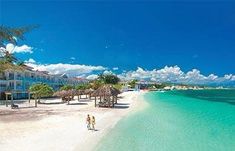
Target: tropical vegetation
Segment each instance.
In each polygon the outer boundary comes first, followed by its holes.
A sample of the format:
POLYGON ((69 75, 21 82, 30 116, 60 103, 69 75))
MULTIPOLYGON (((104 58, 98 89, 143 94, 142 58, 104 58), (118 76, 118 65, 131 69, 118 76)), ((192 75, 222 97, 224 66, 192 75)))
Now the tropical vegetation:
POLYGON ((70 90, 75 89, 75 87, 71 85, 65 85, 61 87, 60 90, 61 91, 65 90, 66 91, 70 90))
POLYGON ((91 84, 89 83, 82 83, 84 84, 80 84, 75 87, 76 90, 84 90, 92 88, 91 84))
POLYGON ((10 27, 8 27, 1 25, 0 28, 0 47, 4 47, 4 44, 7 43, 11 43, 15 45, 17 44, 17 40, 19 39, 20 40, 25 40, 25 36, 24 35, 28 32, 38 27, 38 25, 34 25, 19 27, 14 28, 10 27))
POLYGON ((5 48, 5 44, 10 43, 17 45, 17 40, 23 40, 25 39, 24 35, 28 32, 37 27, 39 27, 34 25, 32 26, 28 26, 13 28, 4 26, 0 26, 0 72, 2 72, 7 69, 20 70, 24 69, 24 65, 22 61, 20 61, 15 57, 13 53, 11 53, 5 48))
MULTIPOLYGON (((53 95, 53 91, 52 87, 49 86, 49 85, 41 83, 37 83, 37 84, 30 85, 32 86, 29 88, 30 93, 32 93, 34 98, 35 98, 36 102, 40 102, 40 99, 43 97, 49 97, 53 95)), ((37 106, 36 103, 35 105, 37 106)))
POLYGON ((120 80, 116 75, 112 74, 100 74, 97 80, 98 80, 105 84, 117 84, 120 80))
POLYGON ((118 88, 122 87, 119 84, 120 79, 115 75, 111 74, 100 74, 97 79, 96 79, 92 81, 91 80, 89 84, 86 85, 89 85, 85 87, 91 88, 95 90, 96 90, 100 87, 106 84, 110 84, 118 88))
POLYGON ((128 84, 130 87, 131 88, 135 88, 135 86, 138 81, 139 80, 133 79, 135 80, 130 80, 132 81, 128 82, 128 84))

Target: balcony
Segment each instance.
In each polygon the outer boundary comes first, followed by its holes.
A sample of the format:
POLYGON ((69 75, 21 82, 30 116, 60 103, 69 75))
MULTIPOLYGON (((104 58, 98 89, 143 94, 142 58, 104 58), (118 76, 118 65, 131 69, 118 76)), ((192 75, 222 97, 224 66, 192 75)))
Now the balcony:
POLYGON ((2 87, 0 87, 0 93, 2 91, 6 91, 6 88, 2 87))
POLYGON ((9 86, 5 89, 8 91, 14 90, 14 86, 9 86))
POLYGON ((8 80, 14 80, 14 76, 10 76, 9 75, 8 80))
POLYGON ((4 76, 1 76, 0 79, 1 80, 5 80, 8 79, 4 76))
POLYGON ((0 83, 7 83, 7 80, 4 80, 0 79, 0 83))
POLYGON ((24 90, 23 86, 16 86, 16 90, 22 90, 20 91, 24 90))
POLYGON ((20 76, 16 77, 16 80, 23 80, 24 78, 20 76))

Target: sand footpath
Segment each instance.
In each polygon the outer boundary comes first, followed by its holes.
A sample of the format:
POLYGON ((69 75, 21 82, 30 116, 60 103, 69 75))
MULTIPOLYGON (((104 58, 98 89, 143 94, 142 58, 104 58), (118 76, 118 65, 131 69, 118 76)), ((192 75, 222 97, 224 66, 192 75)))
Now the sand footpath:
POLYGON ((36 108, 24 108, 17 110, 12 110, 3 106, 0 107, 0 151, 49 151, 53 150, 58 151, 91 151, 99 141, 115 126, 117 122, 131 111, 137 111, 147 104, 142 99, 142 95, 146 92, 140 91, 142 92, 127 92, 120 94, 121 98, 118 100, 118 104, 114 109, 104 108, 94 108, 94 100, 83 99, 83 100, 71 102, 71 105, 61 104, 45 105, 41 104, 36 108), (88 131, 86 127, 86 118, 87 114, 94 115, 96 118, 96 131, 88 131))

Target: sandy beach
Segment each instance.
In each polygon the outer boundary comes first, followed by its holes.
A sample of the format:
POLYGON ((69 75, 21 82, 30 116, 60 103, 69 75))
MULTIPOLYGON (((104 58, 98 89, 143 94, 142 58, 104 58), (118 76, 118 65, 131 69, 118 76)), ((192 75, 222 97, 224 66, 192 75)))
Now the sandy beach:
POLYGON ((3 106, 0 107, 0 145, 1 151, 49 151, 53 150, 60 151, 80 151, 78 150, 88 151, 92 150, 95 146, 115 125, 118 121, 129 113, 142 108, 146 103, 142 100, 142 96, 145 92, 142 91, 138 92, 127 92, 120 94, 120 98, 115 108, 94 108, 94 100, 83 99, 78 102, 77 100, 71 102, 71 105, 63 104, 50 104, 52 105, 39 104, 37 108, 23 108, 12 110, 3 106), (86 127, 86 118, 87 114, 94 115, 96 118, 96 131, 88 131, 86 127))

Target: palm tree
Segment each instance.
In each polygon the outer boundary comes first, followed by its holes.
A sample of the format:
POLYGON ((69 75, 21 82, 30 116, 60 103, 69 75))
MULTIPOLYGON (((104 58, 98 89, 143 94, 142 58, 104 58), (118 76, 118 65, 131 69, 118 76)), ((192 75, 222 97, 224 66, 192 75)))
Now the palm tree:
POLYGON ((5 48, 1 48, 3 49, 0 49, 1 56, 0 57, 0 72, 2 72, 7 69, 20 70, 21 70, 25 67, 23 62, 19 61, 18 60, 14 55, 15 54, 8 52, 5 48))
POLYGON ((32 26, 27 26, 15 28, 8 27, 4 26, 0 26, 0 72, 2 72, 7 69, 15 69, 13 70, 23 69, 24 66, 21 61, 20 65, 18 62, 18 60, 14 55, 14 54, 6 50, 4 43, 11 43, 15 45, 17 44, 17 39, 23 40, 25 39, 24 35, 25 33, 30 31, 33 29, 38 27, 38 25, 30 25, 32 26))
POLYGON ((0 59, 5 63, 12 63, 12 64, 17 62, 18 61, 17 58, 12 54, 14 53, 11 53, 5 49, 4 48, 0 49, 1 53, 0 51, 1 55, 0 59))
POLYGON ((34 84, 30 86, 29 91, 33 93, 33 97, 35 98, 35 104, 36 108, 37 106, 38 101, 40 104, 40 99, 43 97, 49 97, 53 95, 53 88, 46 84, 40 83, 36 83, 38 84, 34 84))
POLYGON ((105 84, 117 84, 120 80, 116 75, 112 74, 101 74, 100 76, 99 74, 98 80, 104 83, 105 84))
POLYGON ((4 43, 6 42, 11 43, 15 45, 17 44, 17 39, 23 40, 25 39, 24 34, 38 27, 38 25, 34 25, 26 26, 22 27, 14 28, 3 26, 1 24, 0 29, 0 47, 4 47, 4 43))

